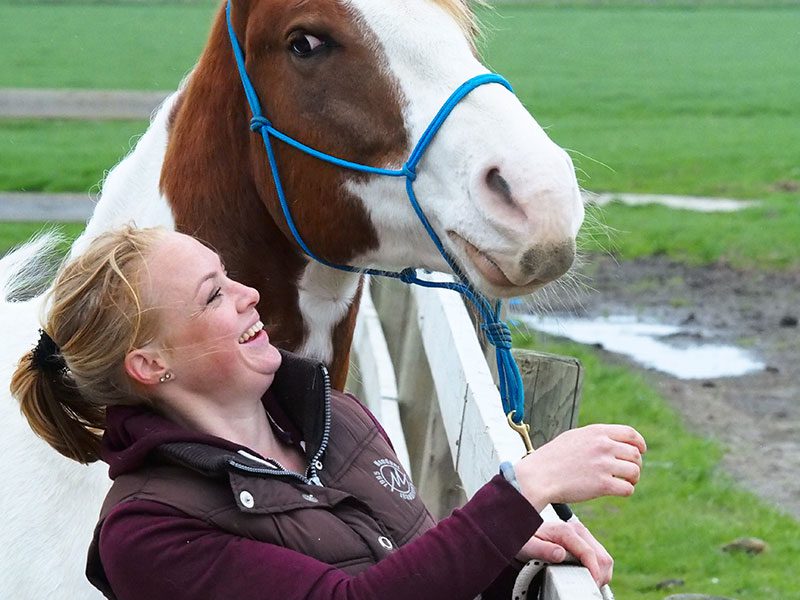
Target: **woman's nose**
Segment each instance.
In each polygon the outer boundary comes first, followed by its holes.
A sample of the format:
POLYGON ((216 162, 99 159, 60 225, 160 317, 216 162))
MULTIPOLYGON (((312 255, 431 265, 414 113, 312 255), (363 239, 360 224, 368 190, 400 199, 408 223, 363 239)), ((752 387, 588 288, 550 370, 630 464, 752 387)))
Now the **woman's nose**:
POLYGON ((239 288, 239 308, 240 312, 244 312, 253 306, 257 305, 260 299, 259 292, 254 288, 242 284, 236 283, 239 288))

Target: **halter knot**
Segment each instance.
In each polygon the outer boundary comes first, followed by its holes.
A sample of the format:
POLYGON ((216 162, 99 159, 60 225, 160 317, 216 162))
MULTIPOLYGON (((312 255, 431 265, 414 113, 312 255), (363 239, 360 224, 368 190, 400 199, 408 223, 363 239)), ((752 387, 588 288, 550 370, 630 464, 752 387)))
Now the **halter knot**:
POLYGON ((416 180, 417 174, 413 167, 406 163, 402 166, 402 171, 407 178, 412 182, 416 180))
POLYGON ((498 349, 511 349, 512 345, 512 338, 511 333, 507 325, 503 322, 496 322, 492 323, 485 323, 482 327, 486 335, 487 340, 498 349))
POLYGON ((255 132, 260 131, 264 128, 272 127, 271 123, 268 119, 263 116, 254 116, 250 122, 250 129, 255 132))
POLYGON ((409 284, 413 284, 417 279, 416 273, 416 269, 410 267, 400 271, 399 276, 399 280, 404 283, 409 284))

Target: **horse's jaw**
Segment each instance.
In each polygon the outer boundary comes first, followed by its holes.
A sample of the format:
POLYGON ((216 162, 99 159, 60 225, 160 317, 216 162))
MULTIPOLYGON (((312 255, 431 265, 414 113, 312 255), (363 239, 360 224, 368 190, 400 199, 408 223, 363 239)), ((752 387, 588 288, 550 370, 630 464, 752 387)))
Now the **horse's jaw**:
MULTIPOLYGON (((421 161, 414 187, 419 202, 447 250, 478 289, 495 298, 528 294, 567 271, 575 255, 575 239, 585 214, 570 156, 554 144, 513 94, 496 83, 477 87, 452 112, 421 161)), ((350 4, 363 15, 365 23, 381 43, 387 69, 398 82, 409 140, 414 145, 451 92, 467 79, 488 71, 476 58, 463 31, 442 6, 448 1, 411 0, 389 3, 366 0, 350 0, 350 4), (406 34, 398 34, 398 28, 408 28, 406 34)), ((361 198, 378 233, 381 247, 359 258, 358 263, 400 267, 411 266, 447 271, 447 266, 429 239, 411 208, 402 182, 375 177, 365 182, 350 183, 350 191, 361 198)))

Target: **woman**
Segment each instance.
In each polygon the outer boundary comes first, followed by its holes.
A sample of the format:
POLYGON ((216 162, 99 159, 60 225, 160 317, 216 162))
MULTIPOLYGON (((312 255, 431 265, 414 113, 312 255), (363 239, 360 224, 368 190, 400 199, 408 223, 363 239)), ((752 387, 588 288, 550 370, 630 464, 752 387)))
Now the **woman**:
POLYGON ((34 431, 64 455, 82 462, 106 460, 114 483, 104 504, 89 553, 87 577, 110 598, 302 598, 470 599, 478 595, 506 598, 514 575, 513 558, 563 559, 564 547, 579 556, 602 584, 610 578, 611 559, 584 529, 576 525, 543 525, 538 513, 547 503, 582 501, 602 495, 630 496, 639 478, 644 439, 628 426, 596 425, 567 432, 490 480, 466 505, 436 526, 399 465, 386 435, 368 411, 352 397, 330 390, 324 366, 275 350, 255 310, 259 293, 229 278, 217 254, 191 237, 162 230, 128 228, 99 236, 84 254, 64 267, 56 280, 42 337, 36 348, 21 360, 11 387, 34 431))

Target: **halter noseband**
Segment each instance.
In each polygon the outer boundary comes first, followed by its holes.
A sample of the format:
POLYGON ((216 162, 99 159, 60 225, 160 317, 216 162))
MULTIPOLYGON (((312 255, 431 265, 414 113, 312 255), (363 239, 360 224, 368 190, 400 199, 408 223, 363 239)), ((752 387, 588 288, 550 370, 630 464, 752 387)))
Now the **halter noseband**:
MULTIPOLYGON (((232 25, 230 0, 226 4, 226 16, 229 36, 243 88, 253 116, 249 128, 262 136, 275 186, 284 217, 296 242, 309 257, 326 266, 348 272, 394 278, 410 284, 433 288, 443 288, 458 291, 472 302, 481 316, 483 329, 489 342, 495 346, 498 369, 499 389, 504 411, 511 423, 521 426, 524 415, 523 385, 519 369, 511 354, 511 334, 509 328, 500 318, 502 303, 498 300, 493 305, 488 299, 472 287, 458 265, 445 249, 418 202, 413 187, 418 165, 436 134, 457 104, 477 87, 492 83, 499 84, 513 92, 511 85, 502 76, 492 73, 482 74, 469 79, 456 89, 445 102, 427 127, 401 169, 385 169, 348 161, 325 153, 306 145, 275 129, 263 113, 258 96, 246 71, 244 54, 232 25), (405 178, 407 194, 412 207, 435 246, 458 279, 458 282, 438 282, 419 278, 415 268, 410 267, 398 272, 336 264, 316 255, 303 240, 296 226, 286 199, 272 145, 271 136, 317 159, 348 169, 370 174, 405 178)), ((514 427, 525 440, 527 434, 514 427)))

